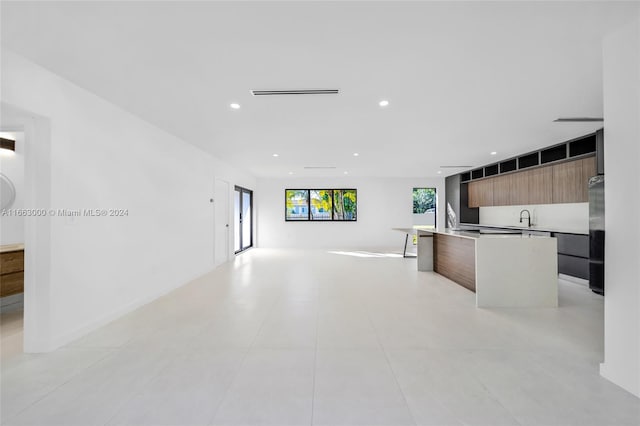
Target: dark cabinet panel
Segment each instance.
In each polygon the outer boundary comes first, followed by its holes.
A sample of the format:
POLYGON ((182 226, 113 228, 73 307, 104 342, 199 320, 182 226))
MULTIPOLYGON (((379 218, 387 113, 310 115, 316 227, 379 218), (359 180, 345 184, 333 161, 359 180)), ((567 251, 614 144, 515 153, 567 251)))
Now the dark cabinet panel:
POLYGON ((558 272, 563 274, 572 276, 588 280, 589 278, 589 259, 585 258, 562 254, 558 254, 558 272))
POLYGON ((589 235, 556 233, 553 236, 557 238, 558 254, 558 272, 564 274, 584 279, 589 279, 589 235))
POLYGON ((461 182, 461 175, 455 175, 445 178, 445 184, 446 219, 446 228, 458 227, 460 223, 479 223, 479 209, 472 209, 468 207, 468 184, 461 182))
POLYGON ((587 258, 589 258, 589 235, 571 234, 557 233, 553 235, 557 238, 558 253, 563 254, 587 258))

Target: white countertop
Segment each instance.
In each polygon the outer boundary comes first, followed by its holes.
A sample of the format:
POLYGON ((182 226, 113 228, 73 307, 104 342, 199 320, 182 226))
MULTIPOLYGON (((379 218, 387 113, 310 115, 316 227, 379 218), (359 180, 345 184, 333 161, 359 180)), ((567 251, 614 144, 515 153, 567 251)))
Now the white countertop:
POLYGON ((532 226, 528 228, 526 227, 509 226, 505 225, 504 226, 500 225, 473 224, 470 223, 460 223, 459 226, 462 227, 480 227, 487 228, 508 229, 529 231, 550 232, 563 233, 583 235, 588 235, 590 231, 573 230, 561 229, 550 227, 546 227, 532 226))
POLYGON ((418 231, 426 233, 435 233, 452 236, 477 240, 478 239, 504 239, 506 238, 511 239, 516 238, 520 239, 527 238, 525 239, 534 238, 552 238, 550 237, 533 235, 511 234, 484 234, 476 232, 464 231, 455 231, 449 228, 443 229, 422 229, 418 228, 418 231))

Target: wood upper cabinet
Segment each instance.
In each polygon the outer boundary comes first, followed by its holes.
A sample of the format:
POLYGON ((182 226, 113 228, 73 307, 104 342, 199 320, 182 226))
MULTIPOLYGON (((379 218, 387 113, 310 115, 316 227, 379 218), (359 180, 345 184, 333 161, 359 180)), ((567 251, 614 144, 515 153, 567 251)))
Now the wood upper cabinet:
POLYGON ((552 203, 575 203, 583 201, 582 168, 582 160, 562 163, 552 166, 553 174, 553 194, 552 203))
POLYGON ((493 181, 493 206, 503 206, 510 205, 511 201, 511 187, 512 175, 506 175, 504 176, 499 176, 489 179, 493 181))
POLYGON ((469 183, 468 188, 468 204, 470 208, 490 206, 493 206, 493 179, 485 179, 469 183))
POLYGON ((528 186, 529 178, 528 172, 519 172, 493 178, 493 196, 494 206, 521 205, 525 205, 530 203, 528 194, 529 190, 528 186))
POLYGON ((551 204, 553 201, 553 172, 552 167, 540 167, 542 168, 533 169, 526 172, 528 175, 528 190, 529 204, 551 204))
POLYGON ((468 206, 472 208, 490 206, 520 205, 588 202, 588 179, 597 174, 596 157, 589 157, 552 165, 544 166, 470 182, 468 186, 468 206))
POLYGON ((529 192, 529 180, 530 178, 529 171, 522 171, 524 172, 514 173, 509 175, 510 179, 509 196, 509 205, 521 205, 534 204, 530 201, 529 192))
POLYGON ((581 202, 588 202, 588 183, 589 179, 597 174, 597 168, 596 157, 589 157, 581 160, 582 164, 582 181, 581 183, 582 187, 581 202))

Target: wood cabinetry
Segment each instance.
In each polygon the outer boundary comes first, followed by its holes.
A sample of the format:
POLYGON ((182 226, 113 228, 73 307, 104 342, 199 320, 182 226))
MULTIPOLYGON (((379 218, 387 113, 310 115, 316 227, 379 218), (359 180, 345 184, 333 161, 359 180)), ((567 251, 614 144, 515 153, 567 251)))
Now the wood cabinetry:
POLYGON ((520 205, 529 204, 528 189, 529 176, 528 172, 519 172, 493 178, 493 205, 496 206, 520 205))
POLYGON ((472 291, 476 292, 476 272, 475 241, 471 239, 445 235, 437 233, 433 235, 433 265, 434 271, 446 277, 472 291))
POLYGON ((597 174, 596 157, 588 157, 552 165, 535 168, 470 182, 468 186, 469 192, 469 207, 473 208, 477 207, 517 205, 588 202, 588 179, 597 174))
POLYGON ((582 188, 581 200, 584 202, 588 202, 588 183, 589 179, 597 174, 597 166, 596 157, 590 157, 582 159, 582 167, 581 190, 582 188))
POLYGON ((582 202, 583 195, 582 180, 582 160, 577 160, 559 164, 553 166, 553 203, 573 203, 582 202))
POLYGON ((528 175, 528 196, 529 200, 528 204, 551 204, 553 201, 553 172, 552 167, 542 167, 540 168, 531 170, 526 172, 528 175))
POLYGON ((468 193, 469 207, 475 208, 476 207, 493 206, 493 179, 485 179, 480 181, 470 182, 468 186, 468 193))
POLYGON ((21 293, 24 291, 24 250, 15 250, 0 253, 0 297, 10 296, 11 295, 21 293))
POLYGON ((527 171, 518 173, 514 173, 510 175, 509 199, 509 205, 522 205, 531 204, 529 197, 529 172, 527 171))
POLYGON ((505 175, 503 176, 499 176, 491 179, 493 182, 493 206, 504 206, 512 204, 510 198, 511 177, 514 175, 505 175))

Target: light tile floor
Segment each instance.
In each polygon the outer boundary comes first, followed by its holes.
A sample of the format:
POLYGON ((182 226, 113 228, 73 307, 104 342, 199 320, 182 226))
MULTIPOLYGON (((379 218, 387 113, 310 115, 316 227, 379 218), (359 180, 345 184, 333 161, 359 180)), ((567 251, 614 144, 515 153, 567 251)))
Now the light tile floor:
POLYGON ((21 303, 17 308, 13 306, 0 308, 0 360, 10 359, 22 353, 23 351, 23 309, 21 303))
POLYGON ((559 309, 476 309, 474 294, 438 275, 416 271, 416 260, 362 253, 254 249, 201 278, 53 353, 2 358, 1 417, 5 425, 257 425, 640 425, 640 400, 600 377, 597 370, 603 356, 603 299, 580 285, 561 282, 559 309))

